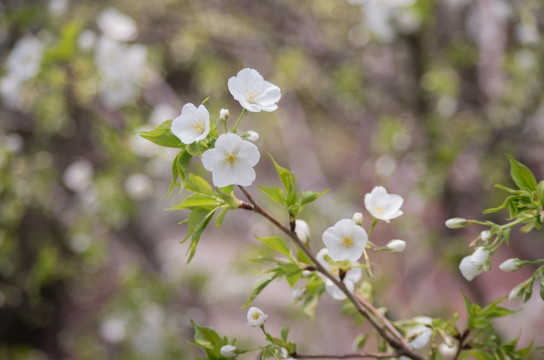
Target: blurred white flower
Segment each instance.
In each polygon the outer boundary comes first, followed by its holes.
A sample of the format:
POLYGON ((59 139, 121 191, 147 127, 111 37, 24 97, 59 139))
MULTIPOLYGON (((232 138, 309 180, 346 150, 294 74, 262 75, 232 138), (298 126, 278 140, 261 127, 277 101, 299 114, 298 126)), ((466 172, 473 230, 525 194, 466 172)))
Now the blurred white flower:
POLYGON ((231 345, 225 345, 221 347, 220 351, 221 355, 225 356, 226 357, 233 357, 237 355, 236 351, 237 349, 235 346, 231 345))
POLYGON ((188 103, 183 106, 181 114, 172 121, 171 128, 172 133, 178 137, 184 144, 190 144, 205 139, 210 131, 210 117, 208 111, 204 105, 199 105, 198 109, 194 104, 188 103))
POLYGON ((470 255, 463 258, 459 265, 459 268, 464 278, 468 281, 472 281, 475 277, 479 275, 484 271, 484 267, 482 266, 474 265, 471 260, 471 256, 470 255))
POLYGON ((527 45, 528 44, 537 44, 540 40, 540 36, 536 25, 532 24, 524 23, 520 23, 515 27, 514 31, 517 39, 518 39, 519 43, 527 45))
POLYGON ((252 130, 250 130, 245 133, 244 136, 248 141, 255 142, 259 140, 259 134, 256 132, 252 130))
POLYGON ((174 107, 169 104, 163 103, 156 105, 150 115, 149 121, 153 126, 158 126, 167 120, 172 120, 179 115, 178 111, 174 107))
POLYGON ((482 241, 486 241, 490 239, 491 235, 491 231, 489 230, 485 230, 481 232, 480 237, 482 241))
POLYGON ((406 246, 406 242, 402 240, 398 239, 394 239, 396 240, 391 240, 386 246, 387 248, 393 252, 403 252, 406 246))
POLYGON ((91 30, 86 30, 82 31, 79 36, 78 39, 77 43, 80 50, 85 51, 90 51, 94 46, 96 42, 97 38, 96 34, 91 30))
POLYGON ((127 323, 125 319, 118 316, 112 316, 105 319, 100 325, 100 335, 107 341, 111 343, 116 343, 120 342, 126 338, 127 332, 127 323))
POLYGON ((248 311, 247 315, 248 325, 250 325, 254 327, 257 327, 263 325, 268 317, 262 310, 256 307, 251 307, 248 311))
POLYGON ((229 110, 227 109, 221 108, 219 116, 220 120, 225 121, 228 119, 229 115, 229 110))
POLYGON ((63 14, 67 11, 69 3, 69 1, 67 0, 50 0, 49 5, 49 9, 50 13, 54 16, 59 16, 63 14))
POLYGON ((463 228, 467 226, 467 220, 463 218, 461 218, 455 217, 457 218, 452 218, 448 219, 445 223, 445 226, 451 229, 458 229, 463 228))
POLYGON ((246 68, 239 71, 236 77, 231 77, 228 81, 228 88, 233 97, 240 103, 242 107, 249 111, 254 112, 266 111, 270 112, 276 110, 278 105, 274 104, 279 101, 281 96, 280 88, 263 79, 263 78, 255 69, 246 68))
POLYGON ((520 269, 522 264, 521 260, 520 260, 516 258, 510 258, 505 261, 499 265, 499 269, 506 272, 514 272, 520 269))
POLYGON ((102 12, 97 19, 98 26, 106 36, 114 40, 121 41, 127 41, 134 40, 138 35, 138 31, 135 23, 133 19, 122 13, 118 10, 110 7, 102 12))
POLYGON ((365 230, 350 219, 340 219, 335 225, 328 228, 322 235, 323 242, 327 247, 331 258, 335 261, 340 261, 344 260, 355 261, 360 258, 367 243, 368 238, 365 230))
POLYGON ((135 134, 129 138, 129 145, 132 152, 137 155, 141 157, 152 157, 157 151, 157 149, 162 149, 157 147, 154 143, 143 138, 139 134, 140 132, 153 130, 150 128, 145 126, 139 128, 134 131, 135 134))
POLYGON ((358 212, 355 212, 352 217, 352 221, 358 225, 362 225, 364 218, 362 213, 358 212))
POLYGON ((212 172, 212 177, 214 185, 218 187, 223 187, 234 184, 244 186, 248 186, 252 184, 255 179, 256 175, 253 168, 258 162, 260 158, 260 154, 258 149, 255 145, 248 141, 244 140, 238 135, 230 133, 220 135, 215 144, 215 148, 207 150, 203 154, 201 159, 204 166, 207 170, 212 172))
POLYGON ((23 108, 25 102, 24 95, 24 83, 20 79, 13 75, 8 73, 7 75, 0 79, 0 94, 2 98, 2 101, 8 108, 20 110, 23 108))
POLYGON ((91 184, 94 172, 92 164, 86 159, 82 159, 74 162, 69 165, 66 169, 63 175, 63 182, 65 186, 72 190, 76 192, 80 192, 86 189, 91 184))
MULTIPOLYGON (((343 283, 350 292, 353 292, 355 284, 362 278, 362 269, 358 267, 353 267, 347 271, 343 279, 343 283)), ((325 288, 328 294, 335 300, 343 300, 347 297, 331 280, 318 271, 317 273, 325 283, 325 288)), ((330 264, 325 260, 325 255, 329 254, 328 248, 323 248, 317 253, 316 258, 321 265, 330 273, 334 275, 339 281, 340 279, 339 274, 340 270, 338 267, 330 264)), ((352 262, 352 267, 359 264, 355 262, 352 262)))
POLYGON ((430 328, 424 325, 418 325, 408 331, 406 336, 409 340, 409 345, 416 350, 424 348, 429 342, 431 338, 433 332, 430 328))
POLYGON ((388 194, 385 188, 381 186, 375 186, 371 192, 365 195, 364 202, 366 208, 374 218, 388 222, 402 215, 403 213, 400 209, 403 203, 403 199, 401 196, 394 194, 388 194))
POLYGON ((125 182, 125 190, 127 194, 136 200, 141 200, 150 195, 152 191, 152 181, 146 174, 136 173, 129 176, 125 182))
POLYGON ((14 47, 6 59, 5 67, 9 74, 11 76, 20 80, 27 80, 32 78, 39 73, 44 49, 44 44, 39 40, 33 36, 27 35, 17 41, 14 47))
POLYGON ((295 232, 297 236, 304 244, 308 245, 308 243, 310 239, 310 229, 308 225, 304 220, 298 219, 295 222, 295 232))
POLYGON ((100 97, 106 106, 111 109, 115 109, 130 103, 138 96, 140 90, 138 85, 132 81, 119 78, 113 78, 102 82, 100 97))

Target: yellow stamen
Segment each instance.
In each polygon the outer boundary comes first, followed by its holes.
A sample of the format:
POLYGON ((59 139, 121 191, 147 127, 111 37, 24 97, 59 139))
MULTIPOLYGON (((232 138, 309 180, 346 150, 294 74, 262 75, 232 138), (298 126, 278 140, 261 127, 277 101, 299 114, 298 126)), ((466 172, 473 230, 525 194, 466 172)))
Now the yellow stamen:
POLYGON ((195 121, 191 126, 192 130, 195 132, 202 134, 204 131, 205 130, 203 124, 195 121))
POLYGON ((229 163, 232 167, 234 165, 237 160, 237 156, 231 153, 230 153, 225 157, 225 161, 229 163))
POLYGON ((260 318, 261 314, 257 312, 253 314, 252 317, 254 320, 258 320, 260 318))
POLYGON ((383 207, 379 206, 375 206, 375 211, 380 214, 384 212, 386 210, 383 207))
POLYGON ((248 99, 247 99, 249 103, 253 103, 255 100, 259 95, 255 90, 251 89, 247 90, 248 99))
POLYGON ((350 236, 347 236, 343 238, 343 242, 345 246, 349 248, 350 247, 352 246, 353 241, 350 236))

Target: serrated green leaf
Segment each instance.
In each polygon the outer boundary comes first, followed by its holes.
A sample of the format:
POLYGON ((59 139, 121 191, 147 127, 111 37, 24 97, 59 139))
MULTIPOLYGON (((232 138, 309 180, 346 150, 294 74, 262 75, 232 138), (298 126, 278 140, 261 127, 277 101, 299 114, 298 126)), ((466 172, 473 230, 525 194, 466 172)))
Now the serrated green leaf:
POLYGON ((271 198, 273 200, 283 205, 286 205, 286 197, 284 192, 281 188, 277 187, 266 187, 258 186, 258 188, 271 198))
POLYGON ((146 132, 141 132, 140 136, 156 144, 164 147, 177 148, 185 148, 185 146, 178 137, 173 134, 170 129, 172 120, 167 120, 161 124, 153 130, 146 132))
POLYGON ((215 208, 222 205, 223 203, 219 198, 207 195, 199 194, 193 194, 187 198, 178 205, 171 208, 172 210, 183 209, 193 209, 197 208, 210 209, 215 208))
POLYGON ((529 191, 537 191, 537 182, 535 177, 531 170, 523 164, 519 162, 510 154, 506 154, 510 163, 511 168, 510 170, 510 174, 513 180, 519 188, 519 189, 529 191))
POLYGON ((320 197, 325 194, 330 190, 326 188, 326 190, 320 193, 319 193, 312 191, 304 191, 301 196, 300 198, 300 202, 301 206, 303 206, 318 199, 320 197))
POLYGON ((202 155, 203 151, 202 147, 200 146, 198 142, 194 142, 192 143, 187 145, 186 148, 187 152, 193 156, 198 156, 202 155))
POLYGON ((283 326, 280 333, 281 333, 281 338, 285 341, 287 341, 288 336, 290 328, 288 327, 290 326, 283 326))
POLYGON ((255 298, 263 291, 266 286, 279 276, 280 275, 276 273, 272 273, 267 277, 259 279, 253 286, 250 292, 250 296, 248 300, 242 307, 242 309, 245 308, 250 305, 255 298))
POLYGON ((209 194, 215 194, 212 190, 212 188, 207 181, 202 178, 198 176, 193 174, 189 174, 185 185, 185 189, 196 193, 209 194))
POLYGON ((217 217, 216 217, 215 221, 215 225, 216 227, 220 227, 223 222, 225 216, 229 209, 230 208, 224 208, 224 210, 223 208, 217 217))
POLYGON ((276 236, 265 238, 261 238, 257 236, 255 237, 258 239, 266 245, 279 252, 289 257, 290 255, 290 250, 285 240, 279 237, 274 237, 276 236))
POLYGON ((191 261, 195 254, 197 246, 203 232, 209 223, 215 212, 218 208, 211 209, 207 209, 197 208, 191 212, 188 221, 188 232, 182 243, 186 241, 191 236, 191 242, 186 252, 190 254, 187 261, 188 264, 191 261))

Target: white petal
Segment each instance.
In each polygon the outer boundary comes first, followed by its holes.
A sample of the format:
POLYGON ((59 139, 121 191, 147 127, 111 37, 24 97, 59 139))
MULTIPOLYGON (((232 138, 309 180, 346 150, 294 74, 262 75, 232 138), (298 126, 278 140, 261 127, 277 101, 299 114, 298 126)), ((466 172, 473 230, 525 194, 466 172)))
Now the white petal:
POLYGON ((254 166, 259 162, 260 158, 260 153, 257 147, 257 146, 250 142, 245 140, 243 140, 240 144, 240 150, 238 154, 239 158, 244 160, 248 162, 250 166, 254 166))
POLYGON ((464 278, 468 281, 472 281, 476 276, 480 275, 483 271, 483 267, 473 265, 470 260, 471 256, 468 256, 464 257, 459 265, 459 268, 464 278))

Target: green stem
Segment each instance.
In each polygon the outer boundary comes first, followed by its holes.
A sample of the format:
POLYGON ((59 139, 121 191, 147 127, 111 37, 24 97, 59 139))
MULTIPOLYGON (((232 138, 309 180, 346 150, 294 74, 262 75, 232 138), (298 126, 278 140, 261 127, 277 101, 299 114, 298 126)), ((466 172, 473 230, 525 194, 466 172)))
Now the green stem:
POLYGON ((368 232, 367 231, 367 235, 369 238, 371 234, 378 221, 378 219, 377 218, 373 218, 373 221, 368 232))
POLYGON ((241 121, 241 120, 247 111, 248 110, 244 108, 235 126, 232 130, 231 132, 234 133, 236 133, 238 127, 241 121))

